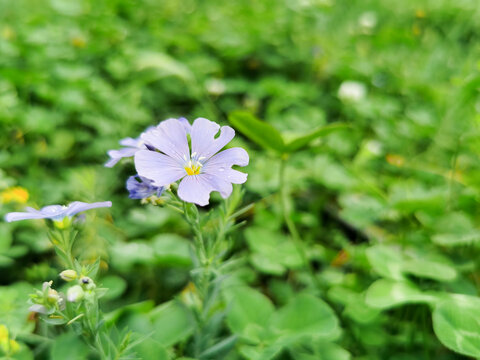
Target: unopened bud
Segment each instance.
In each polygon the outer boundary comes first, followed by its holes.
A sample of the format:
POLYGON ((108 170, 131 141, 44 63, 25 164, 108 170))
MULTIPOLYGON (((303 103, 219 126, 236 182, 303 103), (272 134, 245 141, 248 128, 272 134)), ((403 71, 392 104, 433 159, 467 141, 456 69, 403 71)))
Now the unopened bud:
POLYGON ((74 280, 78 278, 78 275, 75 270, 68 269, 61 272, 59 275, 63 280, 69 282, 74 280))
POLYGON ((53 304, 57 303, 60 297, 57 291, 53 289, 49 289, 48 292, 47 299, 49 303, 53 304))
POLYGON ((84 297, 84 291, 80 285, 76 285, 68 289, 67 294, 67 300, 70 302, 77 302, 81 301, 84 297))
POLYGON ((83 287, 84 289, 88 290, 92 290, 96 288, 96 286, 92 279, 86 276, 80 278, 80 283, 83 287))
POLYGON ((42 285, 42 291, 44 292, 48 290, 52 286, 53 282, 54 281, 50 281, 48 282, 44 282, 42 285))

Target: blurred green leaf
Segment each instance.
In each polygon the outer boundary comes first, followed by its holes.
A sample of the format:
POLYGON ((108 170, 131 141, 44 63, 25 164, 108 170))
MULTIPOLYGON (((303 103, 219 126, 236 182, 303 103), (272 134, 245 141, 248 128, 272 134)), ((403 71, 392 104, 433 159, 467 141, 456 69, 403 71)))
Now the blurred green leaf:
POLYGON ((153 240, 153 249, 155 252, 155 261, 166 266, 188 266, 191 264, 190 245, 188 241, 180 236, 175 234, 159 234, 153 240))
POLYGON ((366 303, 373 308, 386 309, 409 303, 420 303, 433 304, 438 301, 438 297, 435 294, 423 292, 410 283, 383 279, 380 279, 373 283, 368 289, 366 293, 366 303))
POLYGON ((117 298, 123 294, 126 289, 127 285, 126 281, 122 277, 110 275, 101 279, 101 283, 102 287, 109 289, 103 297, 103 299, 109 300, 117 298))
POLYGON ((400 250, 392 246, 380 245, 376 245, 369 247, 366 251, 367 257, 374 271, 375 271, 380 275, 389 278, 397 280, 401 280, 404 278, 402 273, 402 269, 403 257, 400 250))
POLYGON ((296 339, 300 339, 306 337, 329 339, 335 338, 338 334, 339 326, 337 318, 332 309, 324 302, 315 296, 305 293, 303 293, 294 298, 285 306, 275 313, 270 321, 270 326, 282 336, 296 339))
POLYGON ((35 323, 28 320, 29 314, 29 306, 27 302, 28 295, 33 292, 33 286, 27 283, 17 283, 5 286, 0 287, 0 324, 4 325, 13 333, 29 333, 33 331, 35 327, 35 323))
POLYGON ((315 139, 326 136, 336 131, 346 129, 348 128, 348 125, 343 123, 331 123, 331 124, 323 126, 318 127, 305 134, 295 136, 295 137, 288 140, 285 145, 285 152, 292 153, 301 149, 306 146, 315 139))
POLYGON ((231 307, 227 315, 227 322, 232 332, 252 341, 259 342, 266 333, 266 328, 269 324, 270 318, 274 311, 274 307, 269 299, 259 292, 248 287, 242 286, 225 289, 224 294, 231 307))
POLYGON ((82 341, 81 337, 72 332, 68 332, 57 337, 53 343, 51 350, 51 360, 63 360, 67 359, 78 360, 82 360, 86 358, 89 353, 89 349, 87 345, 82 341))
POLYGON ((243 111, 235 111, 230 114, 228 118, 233 127, 239 131, 253 142, 268 150, 272 150, 280 154, 284 153, 285 147, 284 141, 280 132, 271 125, 258 119, 250 113, 243 111))
POLYGON ((477 358, 480 357, 480 324, 478 320, 480 317, 480 299, 474 297, 462 295, 454 295, 436 304, 433 313, 433 327, 436 335, 443 344, 450 349, 461 354, 477 358))
POLYGON ((195 324, 193 316, 189 310, 182 304, 176 301, 170 301, 159 306, 152 311, 149 316, 155 328, 155 332, 152 336, 153 339, 157 341, 162 345, 166 347, 173 345, 189 336, 193 332, 195 324))

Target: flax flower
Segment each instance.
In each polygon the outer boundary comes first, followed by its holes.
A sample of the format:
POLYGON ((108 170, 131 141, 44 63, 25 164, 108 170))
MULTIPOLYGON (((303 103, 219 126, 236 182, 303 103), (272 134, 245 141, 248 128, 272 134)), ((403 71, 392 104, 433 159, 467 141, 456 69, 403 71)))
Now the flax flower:
POLYGON ((51 205, 43 207, 39 210, 29 207, 26 208, 26 212, 13 212, 9 213, 5 216, 5 220, 8 222, 32 219, 50 219, 56 221, 60 221, 67 217, 70 218, 78 213, 95 208, 107 207, 111 207, 112 203, 110 201, 91 203, 87 203, 76 201, 67 206, 57 205, 51 205))
POLYGON ((247 174, 232 169, 232 165, 246 166, 250 160, 247 153, 244 149, 237 147, 218 152, 231 141, 235 134, 234 130, 228 126, 221 127, 214 122, 203 118, 197 118, 191 127, 175 119, 169 119, 162 122, 155 128, 143 134, 140 138, 157 151, 140 150, 135 153, 134 159, 137 172, 140 176, 152 180, 154 186, 165 187, 179 180, 178 195, 182 200, 204 206, 208 204, 211 191, 218 191, 224 199, 232 193, 232 184, 243 184, 247 178, 247 174), (190 136, 190 146, 187 134, 190 136))

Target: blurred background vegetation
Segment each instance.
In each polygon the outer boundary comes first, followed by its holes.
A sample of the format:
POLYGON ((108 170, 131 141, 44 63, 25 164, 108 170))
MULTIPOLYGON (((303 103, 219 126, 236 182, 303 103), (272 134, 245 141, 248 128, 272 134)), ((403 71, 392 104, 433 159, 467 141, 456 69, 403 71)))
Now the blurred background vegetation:
MULTIPOLYGON (((480 334, 455 313, 459 306, 444 310, 453 316, 446 335, 433 328, 428 296, 467 295, 474 312, 478 312, 479 255, 480 121, 480 7, 477 0, 408 0, 400 1, 300 0, 170 1, 146 0, 0 0, 0 213, 73 201, 113 201, 113 209, 88 213, 80 255, 86 261, 102 256, 103 284, 111 289, 103 305, 113 320, 140 331, 148 326, 175 334, 171 339, 158 339, 172 356, 180 351, 171 347, 189 336, 187 324, 167 330, 171 322, 145 316, 157 305, 186 293, 190 263, 188 230, 178 215, 165 208, 145 206, 129 199, 123 183, 134 170, 132 162, 106 170, 106 150, 118 148, 118 139, 138 136, 145 128, 169 117, 205 117, 225 125, 232 110, 246 110, 277 128, 286 138, 338 120, 351 126, 312 143, 308 150, 290 156, 288 176, 303 244, 321 285, 321 297, 334 309, 342 331, 328 350, 304 352, 288 347, 275 356, 279 359, 457 359, 480 356, 480 334), (447 341, 456 336, 471 335, 464 346, 447 341), (110 313, 115 309, 141 301, 140 307, 110 313)), ((282 306, 298 291, 311 286, 282 223, 278 201, 278 160, 240 134, 233 142, 248 149, 251 159, 244 203, 256 202, 244 230, 235 234, 234 256, 242 261, 234 275, 266 295, 277 306, 282 306)), ((27 293, 47 279, 58 281, 58 269, 41 221, 0 224, 0 320, 41 358, 63 359, 61 343, 37 344, 31 332, 39 326, 28 316, 27 293)), ((228 358, 255 359, 237 345, 228 358)), ((81 344, 63 337, 85 354, 81 344)), ((34 356, 25 349, 22 356, 34 356)))

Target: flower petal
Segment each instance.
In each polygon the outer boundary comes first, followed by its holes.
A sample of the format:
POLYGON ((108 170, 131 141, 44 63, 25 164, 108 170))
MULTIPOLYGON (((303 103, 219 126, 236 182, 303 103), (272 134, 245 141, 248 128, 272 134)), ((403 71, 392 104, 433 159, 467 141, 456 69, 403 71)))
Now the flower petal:
POLYGON ((177 192, 179 197, 184 201, 194 203, 203 206, 208 205, 211 191, 218 191, 224 199, 231 195, 233 189, 232 184, 219 177, 208 174, 201 174, 199 175, 187 176, 181 181, 177 192))
POLYGON ((111 207, 112 205, 111 201, 88 203, 77 201, 75 201, 68 205, 65 216, 72 216, 80 212, 96 208, 107 207, 111 207))
POLYGON ((106 153, 110 156, 110 160, 106 162, 104 166, 107 167, 112 167, 122 159, 122 158, 134 156, 133 155, 140 149, 131 147, 121 149, 117 150, 110 150, 106 153))
POLYGON ((230 168, 234 165, 244 166, 248 165, 249 159, 247 152, 243 149, 238 147, 236 148, 227 149, 219 153, 208 160, 202 169, 202 172, 206 174, 214 175, 229 183, 240 184, 245 183, 248 175, 239 171, 230 168))
POLYGON ((207 205, 209 202, 210 192, 212 191, 211 186, 205 179, 198 175, 194 175, 192 176, 187 176, 180 182, 177 193, 180 198, 184 201, 194 203, 203 206, 207 205))
POLYGON ((119 144, 123 146, 128 147, 138 148, 140 143, 140 139, 138 138, 135 139, 130 137, 126 137, 128 138, 121 139, 119 142, 119 144))
POLYGON ((160 187, 153 185, 153 181, 149 179, 139 176, 130 176, 126 183, 126 187, 129 192, 129 198, 134 199, 144 199, 149 197, 155 194, 158 196, 160 196, 164 190, 164 187, 160 187))
POLYGON ((23 220, 34 219, 40 219, 48 217, 49 216, 40 213, 24 212, 12 212, 5 215, 5 221, 10 222, 23 220))
POLYGON ((231 127, 227 126, 220 127, 217 123, 204 118, 198 118, 193 122, 191 133, 192 155, 196 153, 197 157, 203 157, 206 159, 210 158, 232 140, 236 132, 231 127), (220 128, 220 134, 216 139, 215 137, 219 130, 220 128))
POLYGON ((186 175, 186 171, 177 161, 170 157, 153 151, 141 150, 135 154, 135 166, 138 174, 141 176, 152 180, 156 186, 166 186, 178 180, 186 175))
POLYGON ((189 157, 189 150, 186 130, 183 124, 176 119, 167 119, 169 120, 162 121, 156 128, 141 135, 142 140, 151 145, 165 154, 171 157, 180 163, 184 163, 189 157))
POLYGON ((178 121, 181 122, 185 129, 187 134, 190 134, 192 126, 186 118, 182 117, 178 118, 178 121))

